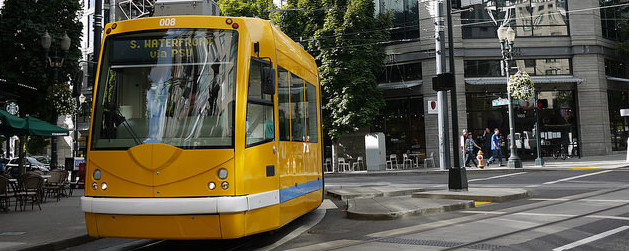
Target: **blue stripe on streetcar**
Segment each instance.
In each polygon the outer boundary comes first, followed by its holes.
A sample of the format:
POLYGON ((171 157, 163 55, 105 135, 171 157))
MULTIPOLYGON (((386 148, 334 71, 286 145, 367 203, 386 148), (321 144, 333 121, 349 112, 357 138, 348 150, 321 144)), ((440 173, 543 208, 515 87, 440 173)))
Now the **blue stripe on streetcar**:
POLYGON ((304 195, 318 190, 322 188, 322 180, 318 179, 294 186, 289 187, 280 189, 280 203, 282 203, 296 198, 304 195))

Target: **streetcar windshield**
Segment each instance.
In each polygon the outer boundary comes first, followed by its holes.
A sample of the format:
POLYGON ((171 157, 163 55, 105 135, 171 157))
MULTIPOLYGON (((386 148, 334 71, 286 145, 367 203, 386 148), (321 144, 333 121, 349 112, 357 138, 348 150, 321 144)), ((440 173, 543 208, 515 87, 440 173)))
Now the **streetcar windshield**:
POLYGON ((92 140, 92 149, 126 149, 140 144, 153 143, 163 143, 186 149, 195 148, 224 148, 233 147, 236 67, 238 32, 229 30, 199 29, 168 29, 109 36, 105 42, 97 89, 92 140))

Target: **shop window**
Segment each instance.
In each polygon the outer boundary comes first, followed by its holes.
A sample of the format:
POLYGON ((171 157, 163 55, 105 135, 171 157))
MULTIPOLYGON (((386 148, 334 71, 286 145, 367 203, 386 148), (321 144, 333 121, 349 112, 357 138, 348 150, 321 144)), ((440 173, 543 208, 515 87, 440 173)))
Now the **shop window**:
MULTIPOLYGON (((622 23, 625 19, 623 16, 623 8, 601 8, 600 11, 601 18, 602 36, 605 38, 616 41, 620 41, 622 38, 621 29, 622 31, 622 23)), ((625 0, 599 0, 600 7, 605 7, 618 5, 628 2, 625 0)))
POLYGON ((273 100, 272 95, 264 94, 262 86, 262 74, 264 66, 270 66, 269 62, 252 58, 250 69, 248 88, 247 118, 246 123, 246 145, 251 146, 260 144, 274 140, 274 135, 273 100))
POLYGON ((622 151, 627 149, 626 141, 629 136, 629 124, 625 118, 620 115, 620 110, 629 107, 629 93, 625 92, 612 90, 608 90, 608 102, 609 112, 610 128, 611 136, 612 150, 617 151, 622 151))

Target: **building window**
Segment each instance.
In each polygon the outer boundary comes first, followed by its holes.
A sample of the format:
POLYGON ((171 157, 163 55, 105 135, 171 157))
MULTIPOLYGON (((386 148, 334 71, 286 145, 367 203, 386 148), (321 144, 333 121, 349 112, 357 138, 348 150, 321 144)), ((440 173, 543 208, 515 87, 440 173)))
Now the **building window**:
POLYGON ((378 77, 378 83, 390 83, 407 81, 418 80, 422 80, 422 72, 421 63, 409 63, 411 64, 390 65, 385 67, 385 68, 378 77))
POLYGON ((86 41, 86 48, 89 48, 93 46, 92 44, 94 40, 94 16, 95 15, 91 14, 89 15, 88 16, 88 29, 87 31, 88 35, 86 41))
POLYGON ((465 60, 464 63, 464 77, 496 77, 501 76, 501 71, 500 60, 465 60))
MULTIPOLYGON (((603 37, 611 40, 620 41, 621 39, 621 31, 622 27, 621 20, 626 20, 623 17, 622 12, 623 8, 617 7, 611 7, 607 8, 600 8, 601 15, 602 35, 603 37)), ((600 7, 614 6, 620 4, 629 2, 626 0, 599 0, 600 7)))
POLYGON ((556 75, 567 75, 571 74, 571 59, 564 59, 552 58, 550 59, 534 59, 516 60, 516 64, 520 70, 527 72, 530 76, 556 75))
POLYGON ((418 1, 414 0, 378 0, 376 6, 376 14, 384 14, 390 11, 392 15, 393 28, 391 31, 391 40, 402 42, 408 39, 415 39, 419 38, 419 22, 418 1))
POLYGON ((514 28, 518 37, 545 36, 568 36, 568 30, 567 1, 563 0, 537 1, 538 0, 508 1, 504 1, 490 0, 482 5, 474 5, 472 11, 461 13, 461 21, 463 25, 463 38, 497 38, 496 32, 497 28, 493 21, 492 16, 497 20, 504 20, 506 12, 497 10, 493 8, 490 15, 486 7, 499 7, 497 9, 504 7, 512 7, 514 11, 511 12, 511 20, 508 25, 514 28))
POLYGON ((616 77, 625 78, 627 77, 625 65, 621 61, 617 61, 608 59, 605 59, 605 74, 608 76, 616 77))

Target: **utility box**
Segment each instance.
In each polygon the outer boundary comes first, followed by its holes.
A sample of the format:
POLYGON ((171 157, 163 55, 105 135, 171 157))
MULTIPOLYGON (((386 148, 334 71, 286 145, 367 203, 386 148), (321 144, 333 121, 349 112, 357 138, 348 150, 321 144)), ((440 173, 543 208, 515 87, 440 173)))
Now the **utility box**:
POLYGON ((209 0, 156 0, 154 7, 154 16, 168 16, 187 15, 210 16, 219 16, 220 12, 219 5, 215 1, 209 0))
POLYGON ((382 171, 386 170, 386 156, 385 135, 382 132, 366 134, 365 139, 365 151, 366 159, 367 171, 382 171))

